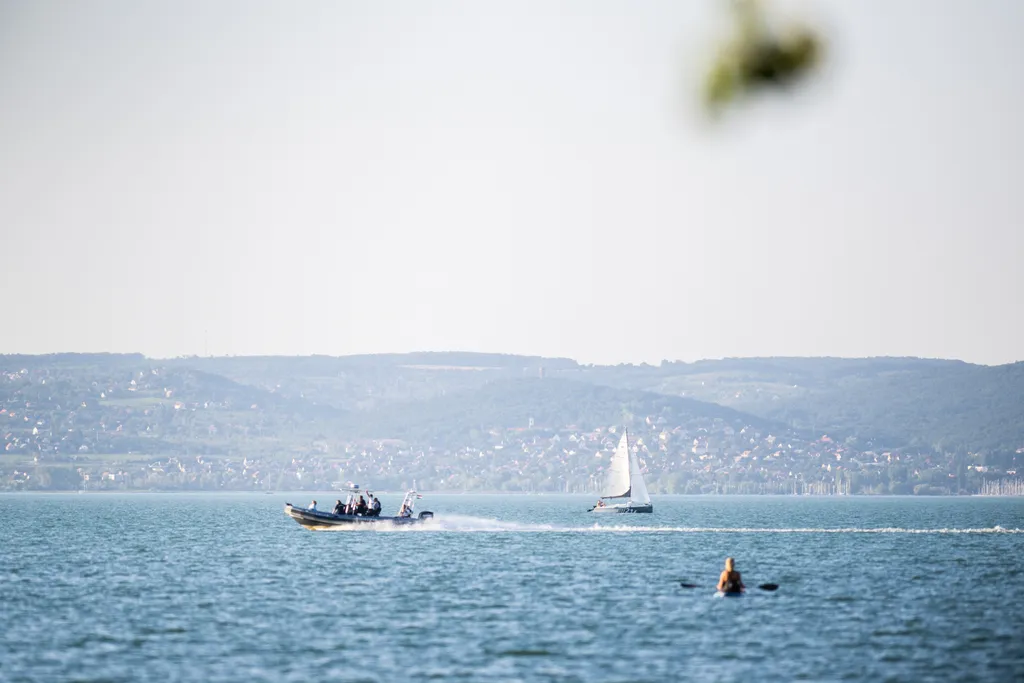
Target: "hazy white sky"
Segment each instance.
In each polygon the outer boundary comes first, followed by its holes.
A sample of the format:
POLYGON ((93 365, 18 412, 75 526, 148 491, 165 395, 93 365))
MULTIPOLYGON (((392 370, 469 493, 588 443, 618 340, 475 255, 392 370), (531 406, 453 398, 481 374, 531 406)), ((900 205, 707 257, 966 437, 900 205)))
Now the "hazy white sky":
POLYGON ((828 29, 831 52, 827 71, 794 99, 767 98, 735 112, 720 130, 704 127, 692 110, 700 74, 725 17, 719 1, 339 2, 0 0, 0 225, 3 297, 0 352, 137 351, 150 355, 344 354, 422 350, 468 350, 566 356, 597 363, 762 355, 916 355, 995 363, 1024 360, 1024 1, 896 0, 775 3, 828 29))

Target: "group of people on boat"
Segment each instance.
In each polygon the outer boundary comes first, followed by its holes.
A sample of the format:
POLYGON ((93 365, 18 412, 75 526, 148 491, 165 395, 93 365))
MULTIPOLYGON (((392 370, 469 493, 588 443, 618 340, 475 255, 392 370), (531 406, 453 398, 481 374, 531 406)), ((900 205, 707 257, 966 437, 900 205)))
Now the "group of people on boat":
MULTIPOLYGON (((367 501, 362 494, 356 499, 351 494, 344 504, 339 498, 336 502, 331 514, 338 515, 357 515, 371 517, 375 517, 380 515, 382 507, 379 499, 371 494, 368 494, 371 501, 367 501)), ((316 511, 317 502, 314 498, 308 507, 309 510, 316 511)))
POLYGON ((351 495, 344 504, 338 499, 332 513, 336 515, 355 515, 375 517, 380 515, 381 511, 381 504, 378 498, 368 494, 370 498, 370 502, 366 500, 363 495, 359 495, 358 499, 351 495))

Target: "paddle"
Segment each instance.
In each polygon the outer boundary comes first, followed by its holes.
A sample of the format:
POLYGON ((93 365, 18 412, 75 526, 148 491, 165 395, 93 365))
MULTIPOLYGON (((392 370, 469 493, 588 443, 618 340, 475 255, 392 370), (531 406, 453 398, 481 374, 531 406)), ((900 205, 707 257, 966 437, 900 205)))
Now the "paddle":
MULTIPOLYGON (((770 583, 766 583, 755 586, 759 589, 766 591, 774 591, 779 588, 779 584, 770 583)), ((689 583, 685 582, 680 582, 681 588, 698 588, 703 587, 699 584, 689 583)))

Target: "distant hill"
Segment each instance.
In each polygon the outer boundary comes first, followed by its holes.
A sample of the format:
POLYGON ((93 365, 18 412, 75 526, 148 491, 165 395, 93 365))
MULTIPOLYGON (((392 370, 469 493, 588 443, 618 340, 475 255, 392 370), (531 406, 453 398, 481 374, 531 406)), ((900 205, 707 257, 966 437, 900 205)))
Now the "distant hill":
POLYGON ((149 489, 257 490, 328 487, 350 479, 404 488, 417 482, 444 490, 596 491, 616 430, 624 425, 635 437, 653 491, 702 493, 1010 493, 1024 489, 1024 363, 995 367, 908 358, 849 359, 763 358, 646 365, 586 366, 564 359, 461 353, 423 353, 374 356, 149 359, 137 354, 58 354, 46 356, 0 356, 0 490, 149 489))
POLYGON ((664 364, 660 367, 628 366, 584 368, 573 374, 580 379, 610 386, 692 397, 725 405, 800 429, 872 440, 885 447, 926 446, 941 449, 1016 449, 1024 445, 1024 362, 993 367, 954 361, 908 358, 841 359, 835 358, 756 358, 664 364))
POLYGON ((173 361, 178 366, 197 368, 289 397, 296 397, 346 410, 371 410, 393 403, 423 400, 452 393, 472 391, 498 378, 537 377, 543 373, 573 370, 579 366, 575 361, 559 358, 547 359, 539 357, 457 352, 421 352, 421 353, 365 355, 338 357, 321 356, 289 357, 276 356, 256 357, 187 358, 173 361))
POLYGON ((147 398, 154 401, 214 402, 232 410, 259 406, 264 425, 291 414, 288 423, 314 422, 322 433, 413 435, 425 439, 434 434, 526 425, 532 416, 536 425, 620 423, 623 413, 711 415, 713 407, 735 409, 737 419, 759 419, 797 431, 854 440, 879 448, 928 448, 943 451, 968 450, 1013 451, 1024 446, 1024 363, 992 367, 954 361, 911 358, 757 358, 608 366, 581 365, 570 359, 499 354, 421 353, 350 356, 181 358, 170 360, 147 359, 138 354, 58 354, 39 356, 0 356, 0 371, 49 377, 48 387, 8 381, 3 388, 41 399, 57 391, 78 404, 108 388, 106 401, 147 398), (127 393, 127 383, 142 372, 148 387, 127 393))
POLYGON ((70 353, 61 353, 35 355, 25 354, 0 354, 0 370, 9 371, 39 367, 87 367, 91 366, 112 368, 121 365, 147 362, 146 356, 138 353, 125 354, 111 353, 70 353))
MULTIPOLYGON (((1024 444, 1024 363, 994 367, 975 365, 960 361, 910 358, 753 358, 674 362, 650 365, 583 366, 570 359, 458 352, 397 354, 339 357, 290 357, 181 359, 181 364, 219 374, 279 394, 358 413, 371 413, 380 409, 411 410, 408 404, 446 398, 436 405, 418 404, 417 411, 444 413, 444 405, 457 405, 459 395, 478 395, 485 405, 498 406, 491 398, 504 391, 512 392, 499 403, 506 408, 536 399, 534 420, 565 413, 541 396, 520 397, 521 385, 498 380, 539 378, 571 380, 619 389, 716 403, 797 430, 855 438, 887 448, 909 447, 1015 450, 1024 444)), ((381 425, 393 419, 388 411, 375 423, 381 425)))
POLYGON ((315 413, 311 403, 299 397, 292 397, 180 363, 149 359, 139 354, 78 354, 67 353, 40 356, 0 355, 0 371, 8 375, 4 391, 16 392, 39 402, 69 405, 75 403, 140 401, 145 400, 191 403, 217 403, 229 408, 245 410, 255 405, 267 408, 315 413))
POLYGON ((321 423, 341 416, 341 410, 271 391, 183 365, 170 365, 135 354, 59 354, 42 356, 0 355, 0 432, 6 453, 37 453, 46 458, 65 458, 80 452, 102 454, 188 452, 193 446, 204 452, 228 452, 244 438, 248 449, 259 447, 248 439, 250 434, 277 435, 287 438, 315 434, 321 423))
POLYGON ((393 438, 426 443, 465 438, 494 429, 503 430, 512 429, 559 430, 571 425, 582 431, 614 424, 630 425, 650 419, 674 426, 695 422, 719 420, 740 427, 747 425, 771 426, 770 421, 729 408, 697 400, 634 390, 621 389, 559 378, 498 379, 473 391, 448 395, 421 401, 388 405, 369 414, 351 415, 350 433, 363 438, 393 438))

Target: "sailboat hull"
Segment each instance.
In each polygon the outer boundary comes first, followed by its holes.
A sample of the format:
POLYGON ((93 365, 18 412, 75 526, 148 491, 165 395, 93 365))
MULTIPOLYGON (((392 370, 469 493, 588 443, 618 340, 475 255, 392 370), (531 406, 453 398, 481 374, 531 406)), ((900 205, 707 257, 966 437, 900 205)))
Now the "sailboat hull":
POLYGON ((653 513, 653 504, 640 504, 628 503, 630 504, 597 506, 591 508, 589 512, 606 513, 653 513))

